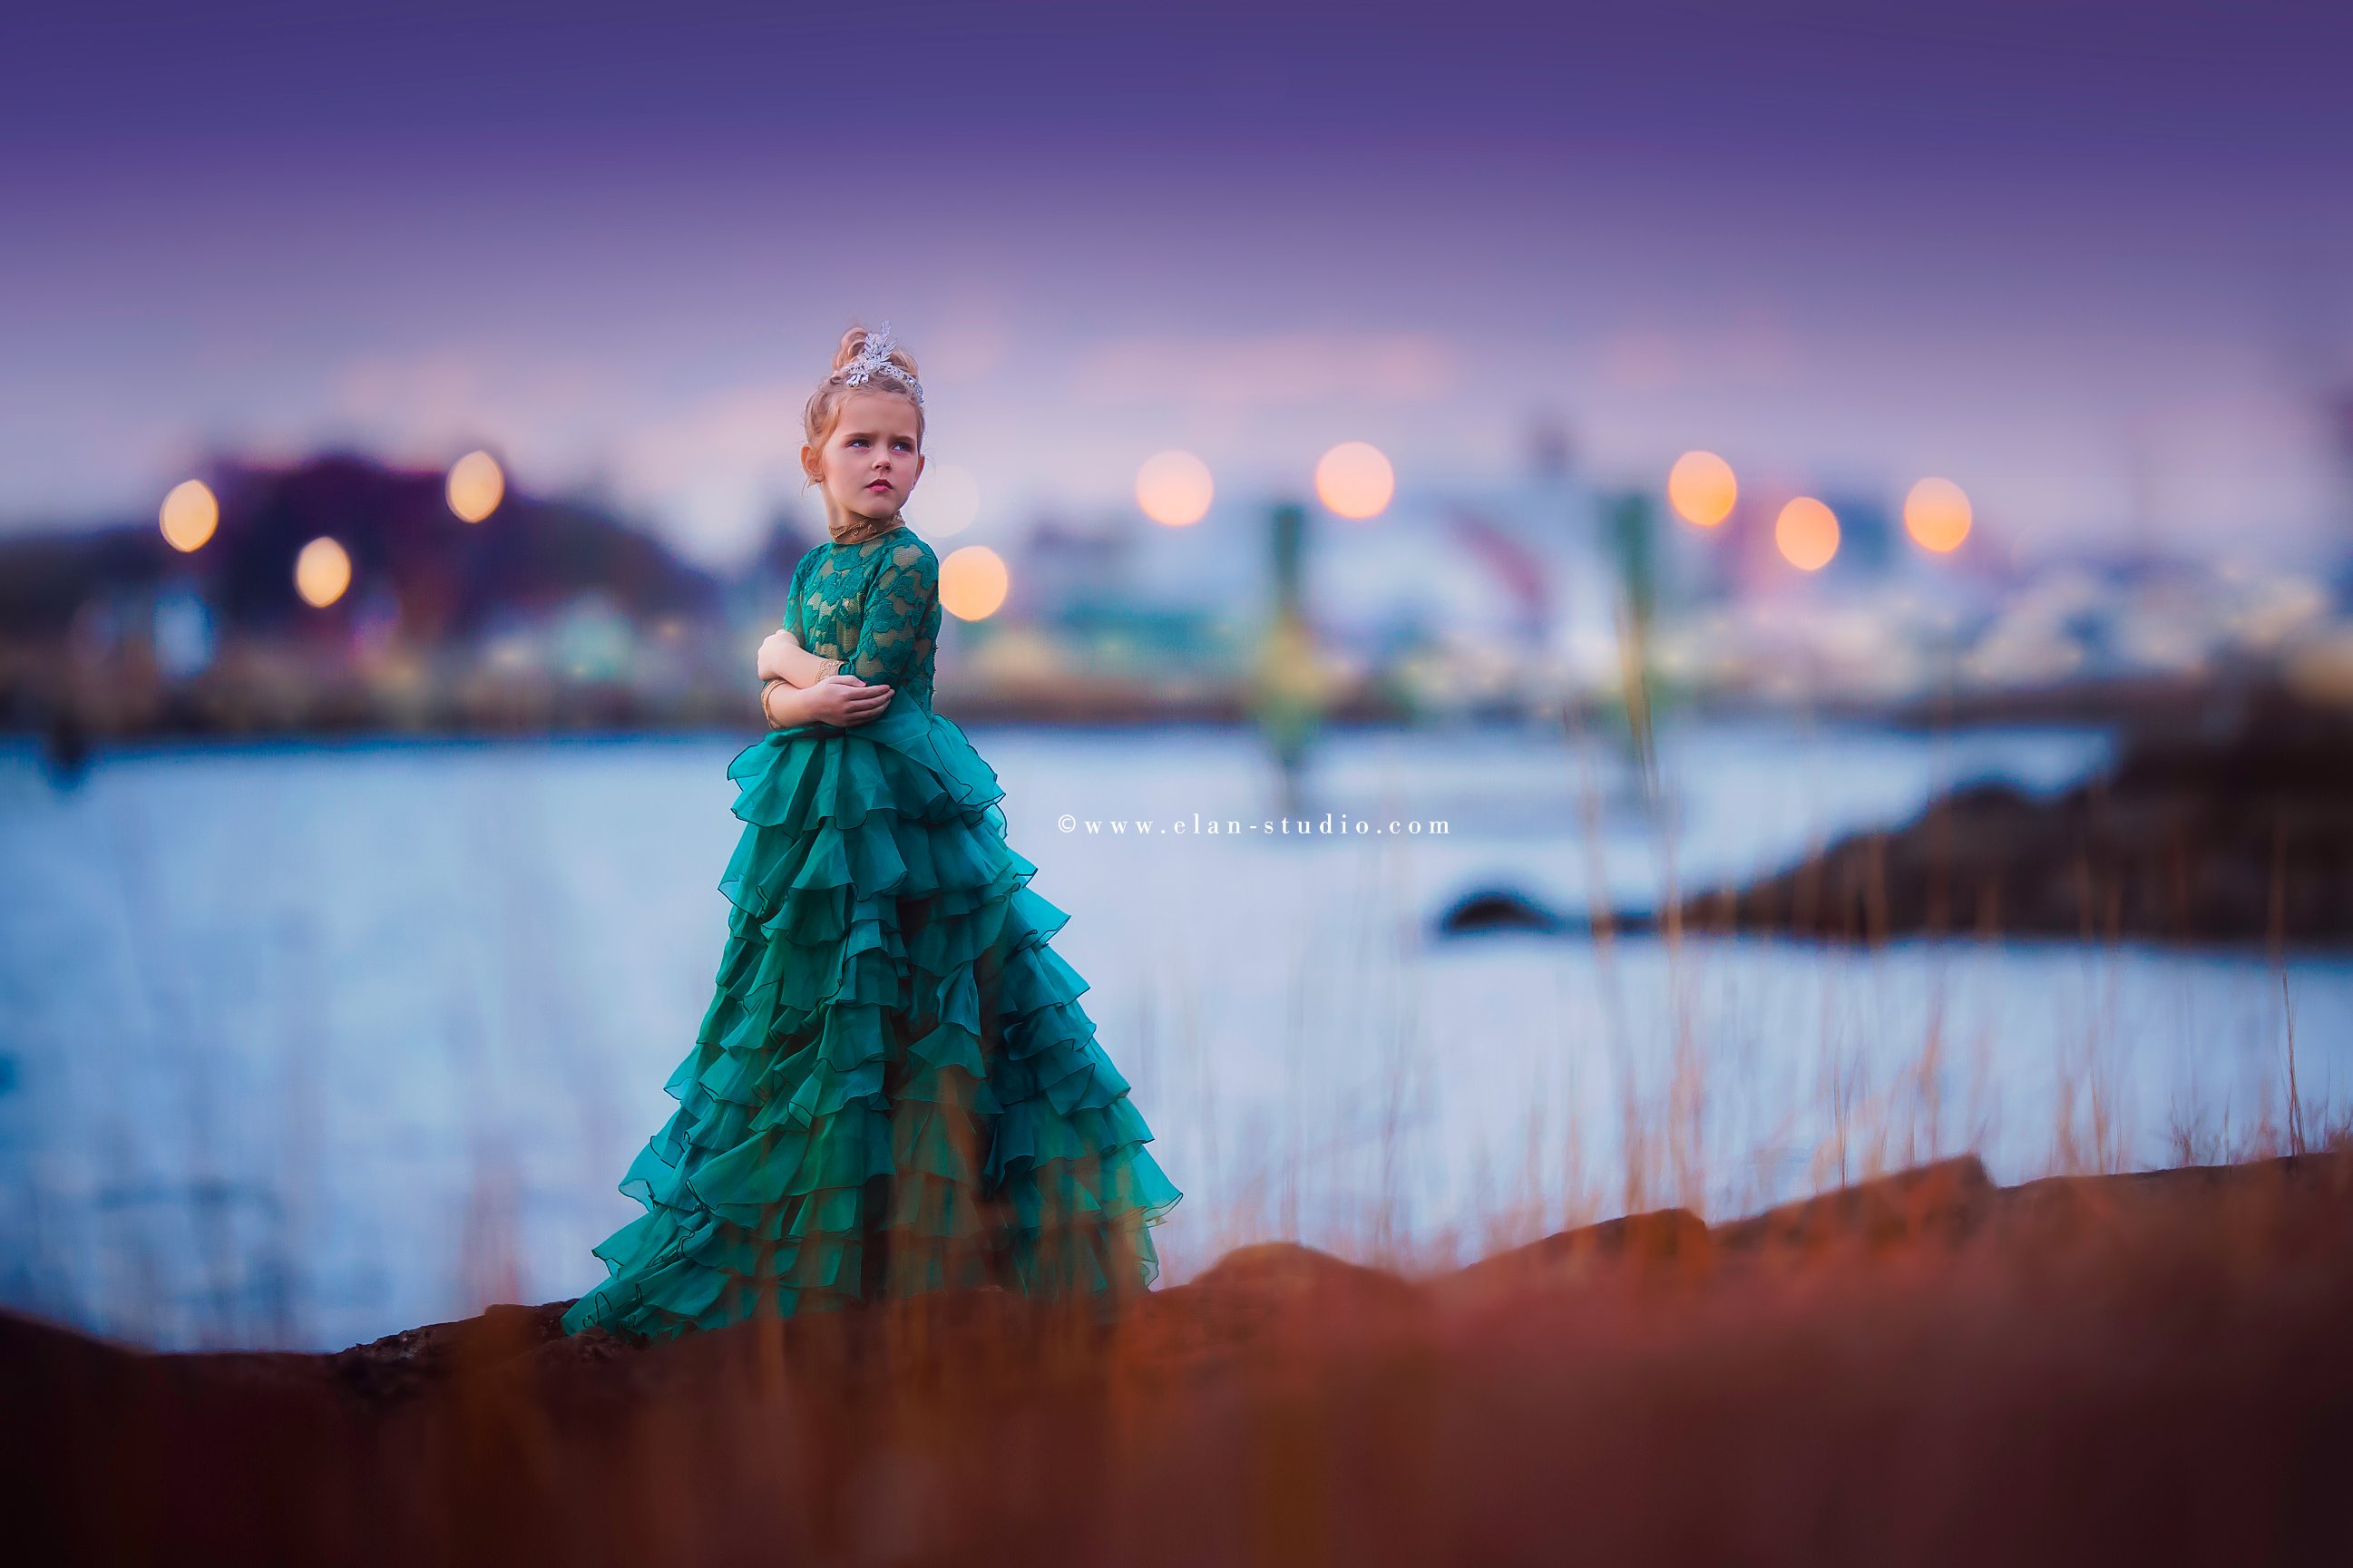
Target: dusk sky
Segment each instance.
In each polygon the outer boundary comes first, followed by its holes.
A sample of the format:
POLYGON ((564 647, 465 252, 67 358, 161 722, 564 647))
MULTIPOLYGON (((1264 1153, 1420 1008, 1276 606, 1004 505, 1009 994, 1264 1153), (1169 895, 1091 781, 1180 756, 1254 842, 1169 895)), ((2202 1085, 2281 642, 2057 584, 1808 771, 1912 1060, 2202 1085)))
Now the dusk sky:
POLYGON ((850 321, 888 319, 927 371, 933 456, 977 481, 982 539, 1035 511, 1125 506, 1137 462, 1167 446, 1198 452, 1233 508, 1303 483, 1318 452, 1348 437, 1382 445, 1409 489, 1483 488, 1519 470, 1532 421, 1556 416, 1597 478, 1653 484, 1684 447, 1719 450, 1745 475, 1894 495, 1922 473, 1954 478, 2011 538, 2300 550, 2353 531, 2353 498, 2324 409, 2353 379, 2353 6, 2052 1, 1959 5, 881 5, 621 10, 573 0, 552 5, 56 7, 11 20, 0 84, 0 528, 143 515, 208 452, 290 456, 331 442, 430 464, 489 444, 533 489, 593 489, 713 562, 744 548, 791 482, 799 407, 850 321))

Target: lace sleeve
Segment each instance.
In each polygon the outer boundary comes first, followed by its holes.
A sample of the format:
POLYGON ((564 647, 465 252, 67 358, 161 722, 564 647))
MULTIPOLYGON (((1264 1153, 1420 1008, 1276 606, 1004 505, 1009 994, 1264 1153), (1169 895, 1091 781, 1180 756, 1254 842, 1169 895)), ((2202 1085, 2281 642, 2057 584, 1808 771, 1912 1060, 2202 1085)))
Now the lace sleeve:
POLYGON ((898 545, 865 592, 863 616, 856 647, 845 668, 864 682, 900 685, 921 668, 922 658, 936 634, 939 615, 937 560, 931 550, 917 541, 898 545))
POLYGON ((790 577, 787 604, 781 627, 790 633, 795 642, 805 649, 807 644, 803 602, 805 575, 810 554, 805 553, 796 564, 790 577))

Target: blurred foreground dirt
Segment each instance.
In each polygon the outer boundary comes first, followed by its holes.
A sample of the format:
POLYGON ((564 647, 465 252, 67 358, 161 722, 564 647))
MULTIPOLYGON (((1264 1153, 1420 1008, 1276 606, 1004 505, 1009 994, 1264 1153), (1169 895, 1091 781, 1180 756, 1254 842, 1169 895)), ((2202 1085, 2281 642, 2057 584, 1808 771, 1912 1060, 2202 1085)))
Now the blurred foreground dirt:
POLYGON ((1992 1186, 1975 1159, 1952 1160, 1713 1228, 1680 1210, 1625 1217, 1414 1281, 1282 1243, 1239 1249, 1193 1281, 1140 1298, 1115 1325, 1072 1324, 1002 1294, 953 1295, 830 1318, 762 1322, 648 1348, 557 1329, 564 1303, 502 1307, 332 1354, 150 1354, 0 1314, 9 1535, 32 1562, 1092 1564, 2250 1563, 2342 1561, 2353 1411, 2353 1156, 2341 1152, 2237 1165, 1992 1186))

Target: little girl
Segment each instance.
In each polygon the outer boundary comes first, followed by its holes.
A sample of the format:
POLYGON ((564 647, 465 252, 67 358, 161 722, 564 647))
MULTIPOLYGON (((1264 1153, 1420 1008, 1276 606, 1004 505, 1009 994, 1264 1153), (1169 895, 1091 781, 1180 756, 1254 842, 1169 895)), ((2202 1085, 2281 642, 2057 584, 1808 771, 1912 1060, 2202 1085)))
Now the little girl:
POLYGON ((892 344, 887 326, 849 331, 806 410, 803 470, 822 490, 829 537, 797 563, 783 626, 759 651, 768 734, 731 763, 744 833, 719 885, 733 905, 716 985, 696 1044, 666 1084, 680 1106, 628 1168, 619 1187, 648 1209, 596 1247, 610 1276, 565 1314, 567 1332, 596 1325, 646 1338, 940 1289, 987 1287, 1109 1303, 1152 1282, 1159 1268, 1148 1231, 1182 1196, 1143 1145, 1153 1137, 1077 1000, 1087 983, 1047 944, 1070 917, 1027 886, 1037 867, 1007 845, 997 778, 955 722, 931 710, 939 605, 936 556, 899 515, 924 465, 923 393, 913 357, 892 344))

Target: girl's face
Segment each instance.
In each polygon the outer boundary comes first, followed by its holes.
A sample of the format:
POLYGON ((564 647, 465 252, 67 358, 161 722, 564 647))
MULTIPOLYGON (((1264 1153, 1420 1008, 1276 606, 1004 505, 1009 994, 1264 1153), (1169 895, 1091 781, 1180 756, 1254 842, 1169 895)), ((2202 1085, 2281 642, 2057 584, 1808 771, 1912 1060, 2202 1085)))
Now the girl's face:
POLYGON ((918 449, 917 408, 908 397, 893 394, 860 391, 850 395, 841 402, 835 426, 820 449, 805 444, 800 451, 804 471, 822 487, 829 509, 868 519, 889 519, 902 509, 926 461, 918 449))

